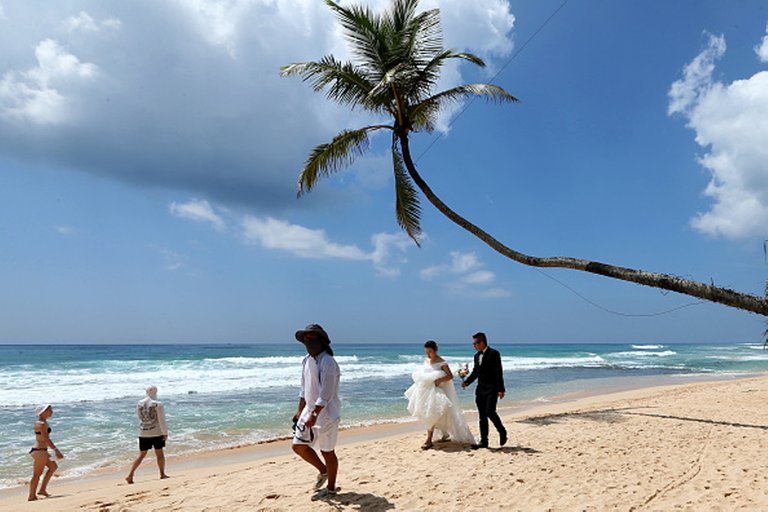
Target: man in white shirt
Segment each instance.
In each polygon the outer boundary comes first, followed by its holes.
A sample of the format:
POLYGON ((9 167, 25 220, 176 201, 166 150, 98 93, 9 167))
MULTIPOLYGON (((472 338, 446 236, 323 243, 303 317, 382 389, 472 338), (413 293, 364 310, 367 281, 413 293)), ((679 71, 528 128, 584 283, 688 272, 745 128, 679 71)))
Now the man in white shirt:
POLYGON ((297 331, 295 335, 296 339, 304 344, 308 354, 302 362, 301 390, 299 394, 298 410, 293 418, 294 426, 293 451, 319 471, 314 487, 318 492, 317 497, 333 496, 336 492, 336 478, 338 470, 338 460, 335 453, 341 409, 339 394, 340 370, 334 358, 328 335, 319 324, 310 324, 305 329, 297 331), (315 445, 320 450, 322 461, 314 449, 315 445), (321 489, 326 480, 327 488, 321 489))
POLYGON ((147 454, 150 448, 154 448, 161 479, 169 478, 165 473, 165 463, 164 448, 168 435, 163 404, 157 400, 157 388, 151 385, 146 388, 146 397, 138 402, 136 411, 139 422, 139 455, 134 461, 129 474, 126 478, 127 483, 133 484, 133 475, 147 454))

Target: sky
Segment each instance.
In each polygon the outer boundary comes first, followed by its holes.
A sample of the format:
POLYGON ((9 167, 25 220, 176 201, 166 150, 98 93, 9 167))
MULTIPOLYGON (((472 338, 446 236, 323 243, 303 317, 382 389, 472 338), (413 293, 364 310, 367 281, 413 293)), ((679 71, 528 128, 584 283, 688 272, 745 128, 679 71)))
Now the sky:
MULTIPOLYGON (((311 322, 322 323, 334 342, 469 343, 474 332, 485 331, 491 343, 616 342, 621 343, 760 342, 765 328, 763 317, 682 295, 570 270, 530 268, 502 257, 445 218, 422 197, 422 247, 408 240, 395 221, 392 167, 386 135, 373 139, 368 153, 297 199, 297 176, 310 150, 344 129, 389 121, 336 105, 295 77, 279 77, 279 66, 333 55, 345 60, 353 58, 329 7, 317 0, 135 0, 131 2, 0 0, 0 343, 235 343, 292 342, 294 331, 311 322)), ((657 0, 639 3, 602 0, 422 0, 420 9, 440 8, 444 46, 480 55, 488 65, 452 64, 444 69, 439 88, 478 82, 498 84, 521 100, 515 104, 466 103, 442 114, 436 132, 412 134, 412 149, 420 173, 449 206, 512 248, 535 256, 569 256, 675 275, 762 296, 768 271, 764 243, 768 236, 768 5, 765 1, 657 0)), ((368 0, 374 10, 387 7, 389 0, 368 0)))

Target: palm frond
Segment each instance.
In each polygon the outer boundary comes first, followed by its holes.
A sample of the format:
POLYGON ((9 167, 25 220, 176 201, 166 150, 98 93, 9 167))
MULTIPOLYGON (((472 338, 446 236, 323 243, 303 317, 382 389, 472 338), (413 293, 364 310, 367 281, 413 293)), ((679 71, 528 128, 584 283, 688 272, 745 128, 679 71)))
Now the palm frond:
POLYGON ((396 213, 397 221, 400 226, 417 245, 420 246, 421 226, 420 228, 421 208, 418 194, 404 166, 403 159, 393 134, 392 154, 395 182, 396 206, 396 213))
POLYGON ((326 95, 329 99, 355 107, 361 105, 367 108, 372 107, 366 103, 370 89, 373 87, 362 69, 350 63, 338 61, 331 54, 318 61, 295 63, 281 67, 280 76, 292 76, 297 75, 302 77, 303 81, 311 83, 312 89, 318 92, 328 87, 326 95))
POLYGON ((422 67, 432 59, 434 55, 443 51, 443 41, 440 20, 439 9, 432 9, 413 16, 409 23, 407 28, 405 41, 408 55, 413 59, 415 65, 422 67))
POLYGON ((299 176, 297 197, 313 189, 319 177, 326 177, 332 173, 351 164, 357 156, 363 154, 368 147, 369 143, 368 132, 389 127, 381 126, 369 126, 356 130, 345 130, 335 136, 330 143, 317 145, 310 153, 299 176))
POLYGON ((495 102, 519 102, 517 98, 498 86, 490 84, 468 84, 455 87, 438 93, 428 98, 413 106, 408 114, 415 128, 425 128, 434 123, 434 116, 442 110, 448 103, 461 101, 467 97, 474 96, 479 96, 495 102))
POLYGON ((332 0, 326 0, 326 4, 336 13, 337 17, 345 32, 345 36, 350 43, 352 53, 369 67, 368 71, 374 73, 384 68, 381 54, 381 50, 384 45, 382 27, 383 23, 382 18, 367 7, 359 5, 353 5, 349 7, 343 7, 332 0))

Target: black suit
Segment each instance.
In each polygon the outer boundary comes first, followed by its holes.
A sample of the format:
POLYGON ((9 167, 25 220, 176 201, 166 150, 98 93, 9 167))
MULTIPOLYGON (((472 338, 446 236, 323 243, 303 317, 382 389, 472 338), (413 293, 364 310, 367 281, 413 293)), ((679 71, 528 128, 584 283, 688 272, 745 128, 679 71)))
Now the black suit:
POLYGON ((488 446, 488 434, 489 430, 488 419, 492 422, 499 433, 501 439, 506 439, 506 431, 496 411, 498 394, 505 391, 500 352, 487 346, 485 352, 477 352, 474 357, 474 366, 472 372, 465 380, 465 384, 470 385, 476 378, 478 382, 476 389, 476 403, 479 414, 479 422, 481 438, 480 444, 488 446), (483 354, 482 363, 480 361, 480 354, 483 354))

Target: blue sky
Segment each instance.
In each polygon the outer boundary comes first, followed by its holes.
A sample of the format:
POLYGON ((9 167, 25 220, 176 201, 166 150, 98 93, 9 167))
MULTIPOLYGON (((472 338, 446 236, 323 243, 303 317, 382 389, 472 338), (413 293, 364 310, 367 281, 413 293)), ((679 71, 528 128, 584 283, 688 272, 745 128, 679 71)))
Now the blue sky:
MULTIPOLYGON (((706 302, 658 316, 643 316, 692 304, 696 299, 573 271, 550 269, 544 273, 502 258, 423 202, 424 243, 418 248, 397 228, 387 140, 375 139, 368 154, 300 199, 295 198, 297 174, 310 149, 343 129, 381 121, 335 106, 296 78, 279 78, 279 66, 332 54, 348 59, 347 48, 328 8, 316 0, 140 1, 131 2, 0 0, 0 343, 289 342, 295 329, 319 321, 338 342, 462 342, 481 329, 495 342, 694 342, 759 341, 764 327, 759 316, 706 302)), ((768 5, 763 1, 608 2, 571 0, 529 41, 562 1, 423 0, 423 8, 440 7, 446 47, 475 52, 489 63, 483 70, 466 66, 446 68, 441 86, 493 81, 521 99, 520 104, 496 106, 475 100, 464 112, 445 112, 438 133, 413 135, 412 146, 421 173, 443 201, 511 247, 538 256, 569 256, 678 275, 762 296, 767 266, 762 244, 768 237, 768 5)))

